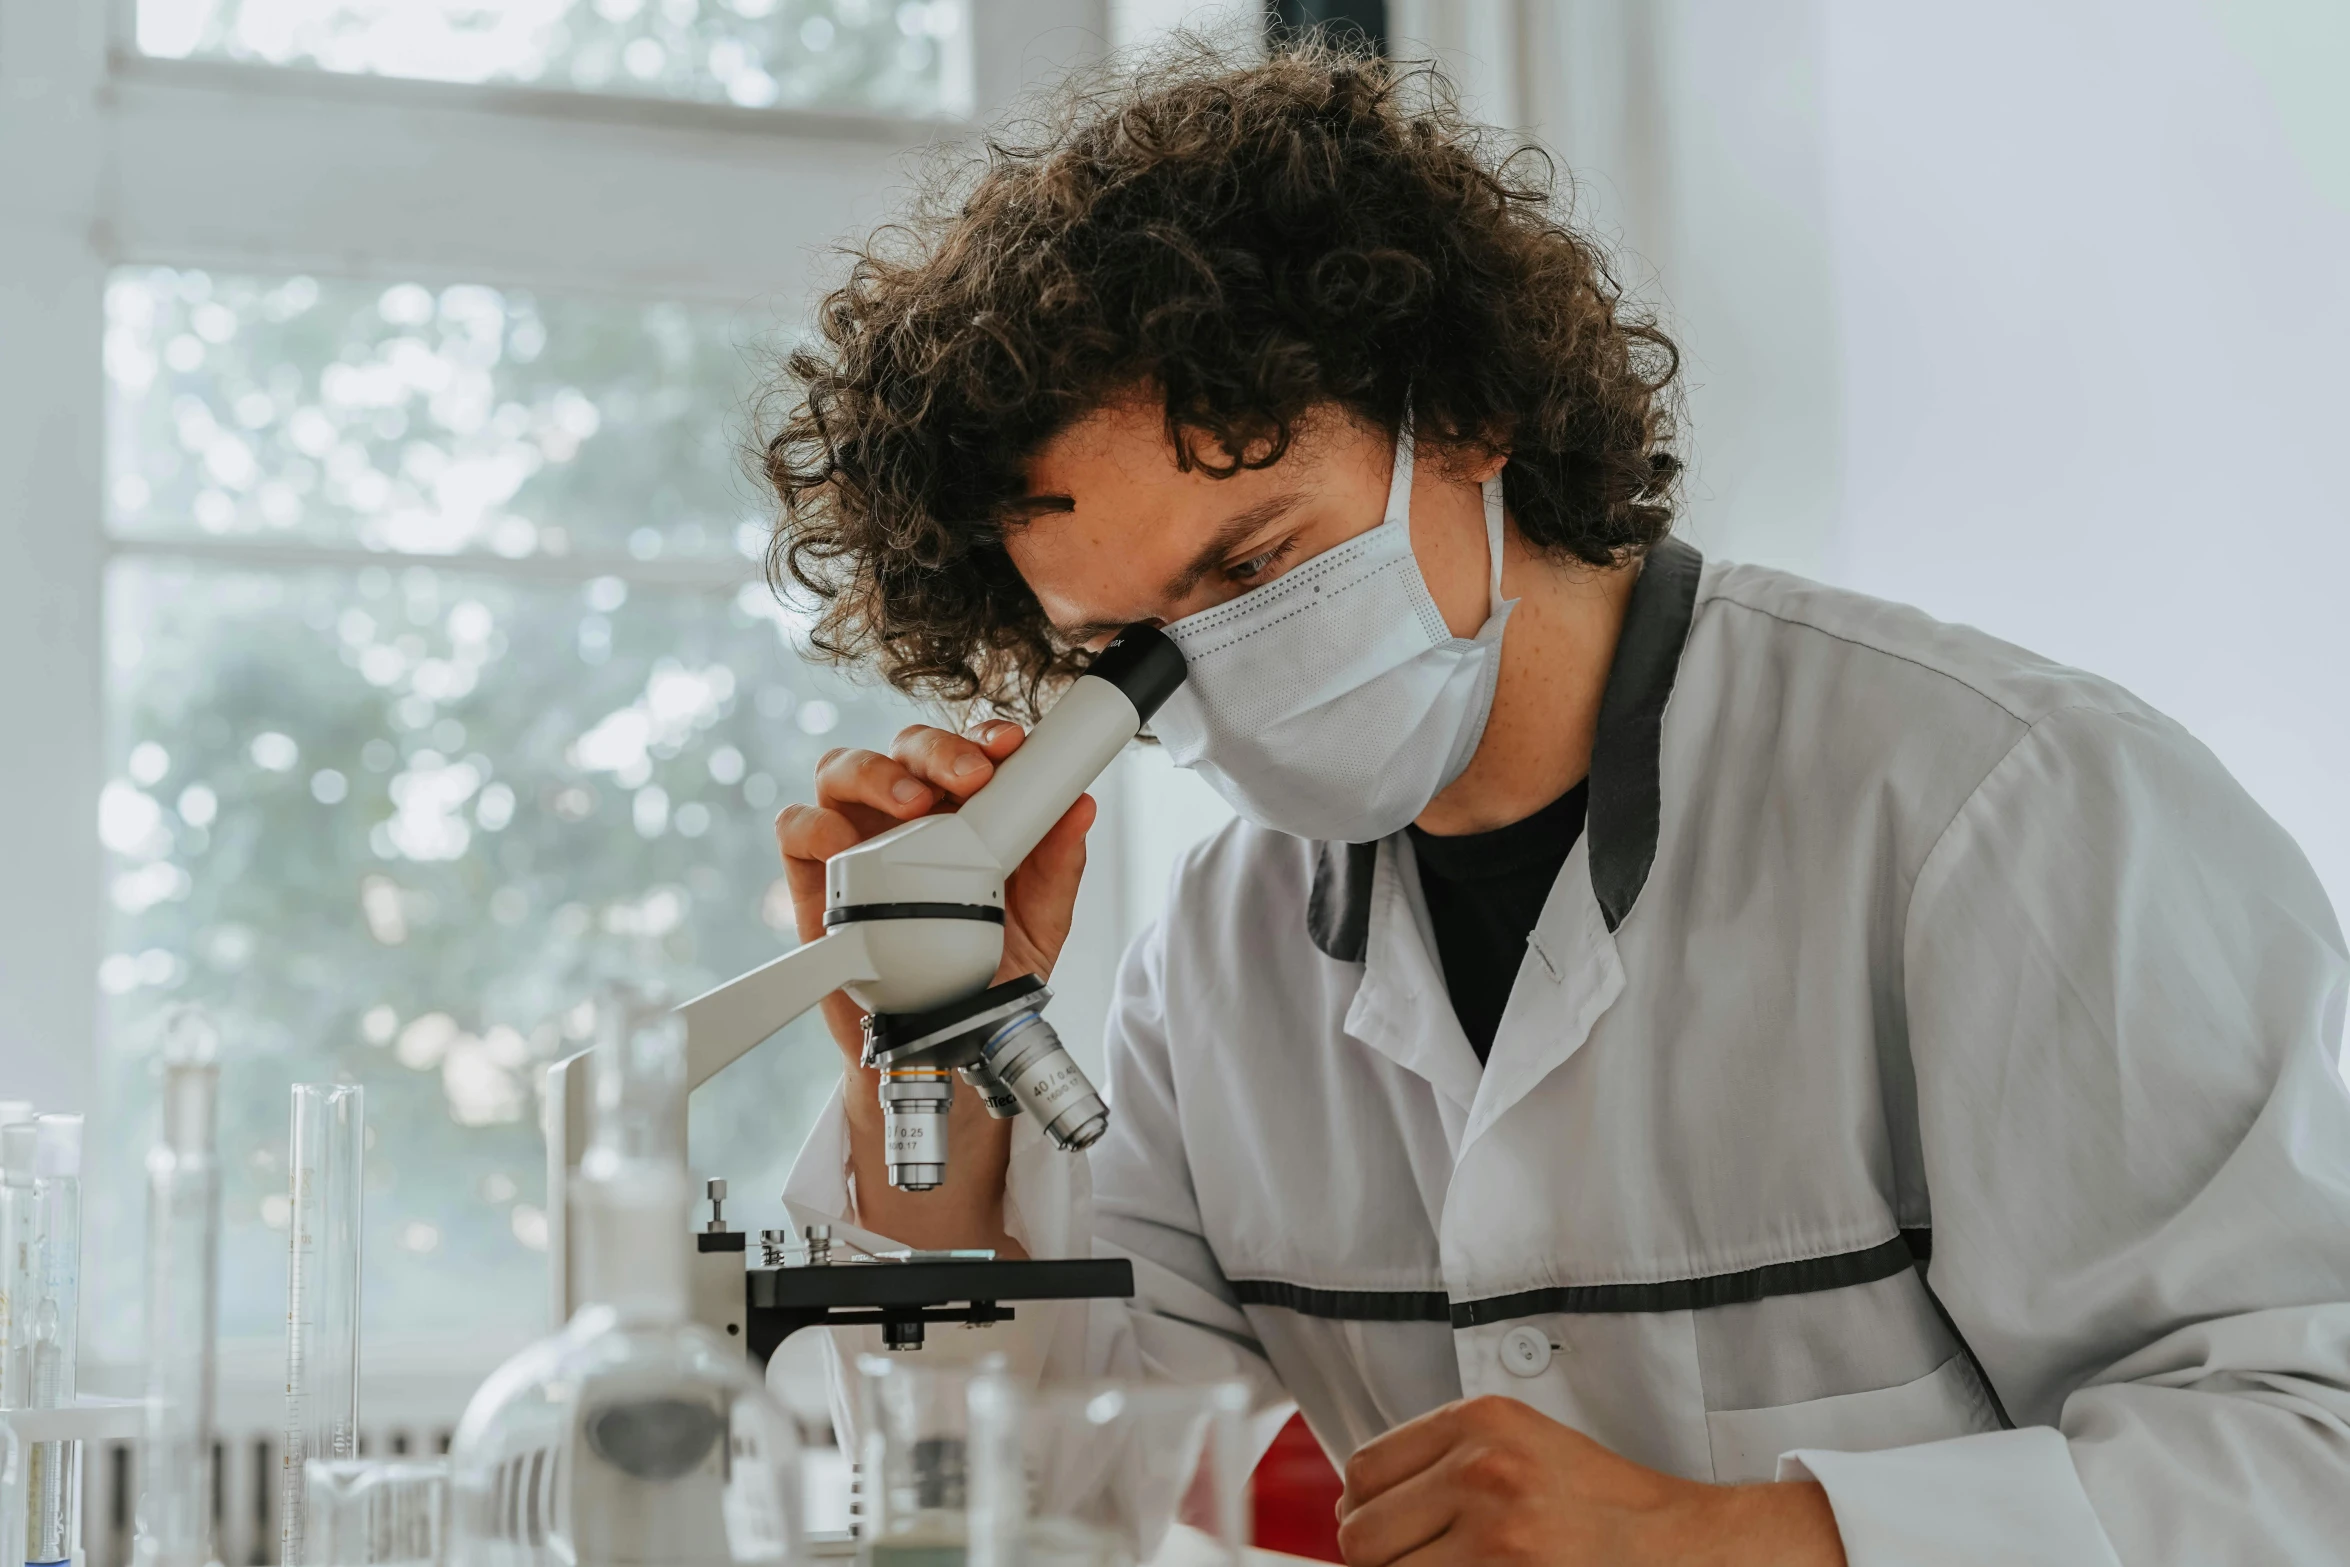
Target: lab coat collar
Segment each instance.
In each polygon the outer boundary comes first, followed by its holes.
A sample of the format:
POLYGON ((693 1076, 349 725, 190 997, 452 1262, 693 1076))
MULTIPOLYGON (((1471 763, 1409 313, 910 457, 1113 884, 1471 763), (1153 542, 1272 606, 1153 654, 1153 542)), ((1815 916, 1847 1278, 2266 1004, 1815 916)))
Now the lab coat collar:
MULTIPOLYGON (((1603 695, 1593 751, 1584 842, 1588 847, 1589 878, 1605 928, 1611 934, 1631 911, 1654 863, 1661 820, 1660 742, 1663 712, 1671 693, 1693 615, 1703 561, 1699 550, 1669 537, 1651 549, 1632 590, 1603 695)), ((1378 845, 1318 842, 1308 904, 1308 931, 1317 949, 1340 962, 1364 962, 1370 942, 1378 845)))
POLYGON ((1417 868, 1404 836, 1398 835, 1379 844, 1360 846, 1370 852, 1370 896, 1364 900, 1366 971, 1342 1025, 1345 1032, 1431 1084, 1465 1116, 1480 1092, 1481 1066, 1451 1006, 1433 943, 1424 927, 1424 903, 1417 894, 1417 868))
POLYGON ((1587 834, 1573 849, 1527 941, 1527 948, 1479 1081, 1461 1146, 1475 1142, 1521 1099, 1580 1050, 1596 1024, 1624 991, 1627 976, 1601 903, 1579 892, 1593 873, 1589 860, 1595 849, 1587 834))
POLYGON ((1663 713, 1672 690, 1692 620, 1703 562, 1699 550, 1669 537, 1651 550, 1631 593, 1604 690, 1592 757, 1585 836, 1590 842, 1591 883, 1609 932, 1618 928, 1636 902, 1655 859, 1661 820, 1660 748, 1663 713))

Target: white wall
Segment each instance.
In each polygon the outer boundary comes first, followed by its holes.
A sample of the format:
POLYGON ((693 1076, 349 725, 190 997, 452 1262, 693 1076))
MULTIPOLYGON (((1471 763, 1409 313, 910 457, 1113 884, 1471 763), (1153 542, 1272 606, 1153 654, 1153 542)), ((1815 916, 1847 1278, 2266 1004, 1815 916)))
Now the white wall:
POLYGON ((2350 612, 2350 503, 2343 483, 2350 382, 2350 12, 2336 0, 2012 0, 1950 12, 1837 0, 1577 0, 1517 9, 1523 46, 1497 65, 1459 20, 1500 0, 1418 0, 1416 25, 1480 103, 1506 108, 1559 152, 1577 176, 1584 215, 1626 248, 1624 275, 1662 303, 1686 354, 1693 458, 1687 530, 1709 552, 1782 566, 1915 604, 2118 679, 2199 733, 2306 849, 2340 908, 2350 905, 2350 612))
POLYGON ((2309 852, 2339 909, 2350 908, 2350 493, 2344 490, 2350 384, 2350 9, 2334 4, 2203 6, 2168 0, 2118 8, 2040 2, 1978 11, 1964 30, 1931 27, 1891 8, 1853 8, 1828 38, 1825 122, 1845 410, 1839 519, 1827 571, 1840 581, 1922 605, 2120 679, 2202 736, 2309 852))

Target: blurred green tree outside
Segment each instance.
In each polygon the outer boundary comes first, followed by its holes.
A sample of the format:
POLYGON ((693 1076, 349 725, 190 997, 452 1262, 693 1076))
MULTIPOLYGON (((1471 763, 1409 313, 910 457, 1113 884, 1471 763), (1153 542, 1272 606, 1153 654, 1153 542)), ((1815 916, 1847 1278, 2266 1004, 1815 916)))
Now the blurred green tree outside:
POLYGON ((965 0, 136 0, 136 40, 142 53, 163 58, 211 58, 428 80, 524 84, 597 93, 728 102, 748 108, 805 107, 922 116, 961 109, 955 62, 968 34, 965 0))
MULTIPOLYGON (((98 1354, 135 1354, 141 1155, 153 1111, 152 1050, 168 1007, 202 1005, 224 1042, 224 1337, 271 1338, 283 1322, 288 1084, 339 1077, 367 1085, 369 1133, 365 1320, 369 1336, 511 1340, 545 1323, 540 1073, 586 1038, 585 1002, 604 979, 657 981, 681 998, 792 945, 771 820, 832 745, 885 743, 911 712, 903 700, 805 660, 798 617, 759 578, 764 525, 738 460, 747 395, 764 363, 727 311, 449 287, 126 268, 109 296, 110 475, 109 768, 98 825, 108 853, 107 1021, 87 1252, 98 1354)), ((739 1065, 696 1103, 696 1151, 743 1187, 778 1176, 838 1073, 831 1047, 805 1022, 739 1065)))

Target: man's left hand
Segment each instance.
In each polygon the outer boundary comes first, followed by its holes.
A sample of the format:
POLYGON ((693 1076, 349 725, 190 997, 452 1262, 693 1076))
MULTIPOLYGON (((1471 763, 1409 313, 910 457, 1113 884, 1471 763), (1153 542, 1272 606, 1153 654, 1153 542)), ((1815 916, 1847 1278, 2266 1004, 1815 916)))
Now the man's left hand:
POLYGON ((1757 1567, 1844 1567, 1845 1557, 1825 1492, 1812 1482, 1724 1487, 1676 1478, 1634 1463, 1513 1398, 1490 1396, 1456 1402, 1413 1420, 1364 1445, 1348 1462, 1338 1512, 1340 1549, 1349 1567, 1446 1567, 1450 1564, 1541 1564, 1545 1567, 1662 1563, 1757 1567))

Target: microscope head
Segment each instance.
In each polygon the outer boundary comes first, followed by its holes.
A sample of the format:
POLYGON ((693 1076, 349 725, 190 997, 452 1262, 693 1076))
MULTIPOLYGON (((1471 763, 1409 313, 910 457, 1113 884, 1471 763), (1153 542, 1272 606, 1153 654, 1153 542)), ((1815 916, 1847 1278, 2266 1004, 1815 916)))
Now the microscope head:
MULTIPOLYGON (((839 989, 868 1011, 868 1052, 880 1069, 892 1184, 922 1190, 943 1180, 953 1075, 965 1077, 998 1117, 1027 1112, 1062 1148, 1084 1147, 1100 1135, 1109 1114, 1040 1014, 1049 993, 1034 975, 993 984, 1004 946, 1005 880, 1186 676, 1180 651, 1154 627, 1136 625, 1115 637, 980 790, 957 811, 911 821, 836 856, 828 863, 824 935, 695 997, 677 1010, 685 1026, 685 1090, 698 1087, 839 989)), ((577 1305, 579 1284, 566 1200, 586 1143, 588 1083, 584 1057, 572 1057, 550 1068, 546 1101, 551 1278, 558 1322, 577 1305)), ((696 1316, 718 1327, 740 1310, 740 1253, 721 1250, 722 1236, 702 1236, 702 1264, 733 1262, 735 1284, 713 1272, 709 1301, 697 1294, 696 1316)))
POLYGON ((827 867, 826 932, 855 927, 865 938, 876 978, 843 986, 867 1012, 924 1012, 987 988, 1003 952, 1004 881, 1184 679, 1184 661, 1172 642, 1152 626, 1137 625, 1121 632, 1072 685, 982 789, 956 811, 909 822, 833 857, 827 867))
POLYGON ((836 856, 827 864, 826 934, 852 927, 862 934, 874 978, 850 982, 842 987, 866 1012, 921 1012, 987 987, 1001 962, 1005 930, 1004 885, 1008 870, 960 814, 942 814, 911 821, 836 856))
POLYGON ((868 961, 863 974, 843 979, 842 988, 867 1011, 867 1064, 879 1069, 891 1184, 910 1190, 930 1190, 945 1178, 947 1125, 957 1072, 981 1095, 991 1114, 1004 1119, 1027 1110, 1062 1149, 1086 1148, 1107 1128, 1108 1110, 1040 1013, 1048 994, 1033 974, 994 984, 1004 945, 1004 881, 1185 677, 1181 653, 1155 628, 1137 625, 1116 637, 981 789, 957 811, 905 824, 833 857, 827 867, 826 931, 858 934, 868 961))

